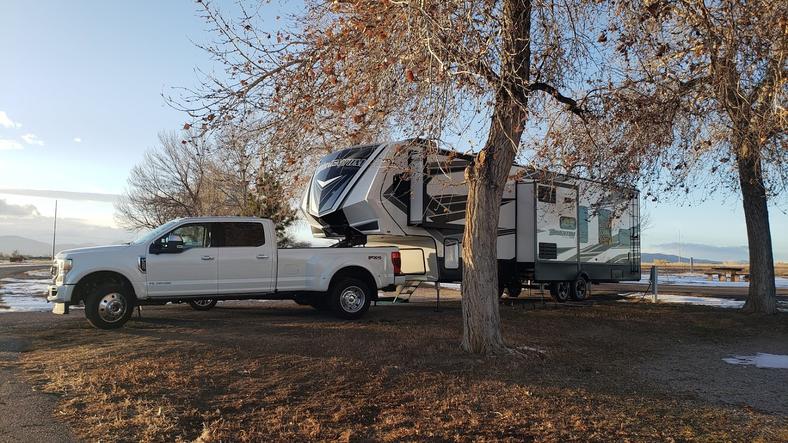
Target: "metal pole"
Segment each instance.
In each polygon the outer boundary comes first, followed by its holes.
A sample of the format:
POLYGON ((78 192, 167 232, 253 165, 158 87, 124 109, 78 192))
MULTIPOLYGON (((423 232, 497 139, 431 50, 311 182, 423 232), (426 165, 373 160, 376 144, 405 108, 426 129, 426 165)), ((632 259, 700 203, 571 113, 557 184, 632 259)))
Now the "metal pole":
POLYGON ((657 303, 658 299, 658 270, 656 266, 651 266, 650 273, 650 283, 652 290, 653 303, 657 303))
POLYGON ((436 293, 436 312, 440 312, 440 282, 436 281, 435 283, 436 293))
POLYGON ((53 261, 55 256, 56 240, 57 217, 57 198, 55 201, 54 219, 53 226, 53 234, 52 255, 52 259, 53 261))

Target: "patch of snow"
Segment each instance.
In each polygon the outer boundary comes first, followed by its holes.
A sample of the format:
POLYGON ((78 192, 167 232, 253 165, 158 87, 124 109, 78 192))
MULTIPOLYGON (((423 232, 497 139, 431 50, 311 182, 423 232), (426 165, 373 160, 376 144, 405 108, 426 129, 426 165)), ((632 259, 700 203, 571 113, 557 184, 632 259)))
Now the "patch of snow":
POLYGON ((738 365, 753 365, 759 368, 771 368, 788 369, 788 355, 783 355, 763 353, 758 353, 755 355, 744 356, 738 355, 721 359, 727 363, 738 365))
MULTIPOLYGON (((659 285, 678 285, 701 286, 734 287, 749 287, 749 282, 745 281, 729 282, 731 281, 709 280, 704 274, 696 273, 682 273, 680 274, 660 274, 658 281, 659 285)), ((777 288, 788 288, 788 278, 782 277, 775 277, 775 284, 777 288)), ((649 277, 648 272, 643 272, 639 283, 649 285, 649 277)))
POLYGON ((24 273, 32 278, 27 279, 23 278, 8 278, 0 279, 0 304, 8 307, 4 309, 0 309, 0 313, 9 312, 18 312, 47 311, 51 309, 45 297, 46 292, 51 280, 48 279, 36 278, 42 276, 48 277, 49 273, 42 274, 40 270, 34 270, 24 273))
POLYGON ((44 268, 46 269, 39 269, 28 271, 25 274, 35 279, 51 279, 50 269, 48 268, 44 268))
MULTIPOLYGON (((721 308, 738 309, 743 307, 745 301, 741 300, 711 297, 691 296, 671 294, 664 294, 660 293, 657 298, 659 303, 665 303, 686 304, 706 306, 721 308)), ((647 293, 645 296, 641 293, 629 293, 620 295, 627 297, 621 301, 630 301, 633 299, 639 299, 650 302, 652 299, 652 295, 647 293)), ((788 312, 788 306, 783 302, 778 300, 778 311, 788 312)))
POLYGON ((458 290, 458 292, 461 288, 461 284, 459 283, 442 283, 441 282, 440 287, 443 288, 458 290))

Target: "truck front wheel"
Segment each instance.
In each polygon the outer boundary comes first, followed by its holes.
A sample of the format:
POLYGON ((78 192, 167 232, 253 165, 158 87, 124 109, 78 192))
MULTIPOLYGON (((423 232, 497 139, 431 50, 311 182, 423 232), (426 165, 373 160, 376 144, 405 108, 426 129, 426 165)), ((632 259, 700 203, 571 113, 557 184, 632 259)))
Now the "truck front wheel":
POLYGON ((96 328, 103 329, 116 329, 122 327, 130 318, 133 312, 133 297, 131 291, 122 285, 114 283, 104 283, 96 286, 85 298, 85 314, 89 323, 96 328))
POLYGON ((330 300, 331 308, 338 317, 345 319, 356 319, 361 317, 369 308, 372 297, 372 292, 366 283, 361 280, 350 277, 346 277, 333 284, 330 290, 330 300))

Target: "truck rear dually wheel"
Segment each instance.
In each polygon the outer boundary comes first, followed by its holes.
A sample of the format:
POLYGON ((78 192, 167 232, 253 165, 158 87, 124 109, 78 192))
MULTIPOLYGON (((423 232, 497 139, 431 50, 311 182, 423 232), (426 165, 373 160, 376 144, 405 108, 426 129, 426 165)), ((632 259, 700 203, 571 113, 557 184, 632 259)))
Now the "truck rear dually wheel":
POLYGON ((372 296, 372 292, 366 283, 361 280, 350 277, 345 277, 333 284, 329 294, 330 305, 335 314, 339 317, 345 319, 356 319, 361 317, 369 308, 372 296))
POLYGON ((130 318, 133 312, 134 305, 132 292, 122 285, 114 283, 103 283, 95 287, 85 298, 85 315, 89 323, 93 326, 100 329, 116 329, 122 327, 130 318))
POLYGON ((206 298, 204 299, 196 299, 188 301, 189 305, 195 310, 202 311, 206 311, 211 309, 217 305, 218 299, 206 298))

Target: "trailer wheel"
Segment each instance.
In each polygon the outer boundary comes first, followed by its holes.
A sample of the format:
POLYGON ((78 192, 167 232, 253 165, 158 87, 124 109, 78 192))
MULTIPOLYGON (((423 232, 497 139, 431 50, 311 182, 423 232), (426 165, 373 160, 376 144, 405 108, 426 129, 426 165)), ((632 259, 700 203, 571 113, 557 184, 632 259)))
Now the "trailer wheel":
POLYGON ((361 317, 369 308, 372 297, 372 292, 364 281, 350 277, 344 277, 332 285, 329 296, 330 307, 338 317, 345 319, 356 319, 361 317))
POLYGON ((89 323, 96 328, 101 329, 116 329, 122 327, 130 318, 133 312, 134 302, 132 294, 130 290, 119 284, 110 282, 96 286, 85 298, 85 315, 89 323))
POLYGON ((582 276, 578 276, 576 280, 572 282, 571 295, 572 299, 580 301, 587 299, 590 293, 590 286, 588 281, 582 276))
POLYGON ((207 311, 213 308, 217 304, 218 300, 210 298, 204 299, 197 299, 188 301, 189 305, 195 310, 200 311, 207 311))
POLYGON ((570 283, 565 281, 560 282, 552 282, 550 285, 550 291, 551 295, 557 302, 562 303, 567 301, 570 297, 570 283))

